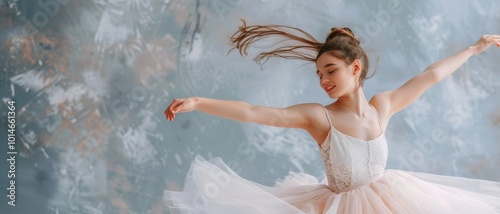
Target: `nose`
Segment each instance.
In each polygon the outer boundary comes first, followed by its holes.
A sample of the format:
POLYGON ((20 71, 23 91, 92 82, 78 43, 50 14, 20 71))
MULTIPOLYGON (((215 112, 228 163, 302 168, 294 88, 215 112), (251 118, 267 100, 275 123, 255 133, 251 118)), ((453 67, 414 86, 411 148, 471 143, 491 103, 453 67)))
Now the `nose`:
POLYGON ((321 83, 322 84, 326 84, 324 83, 328 82, 330 81, 326 78, 322 78, 321 83))

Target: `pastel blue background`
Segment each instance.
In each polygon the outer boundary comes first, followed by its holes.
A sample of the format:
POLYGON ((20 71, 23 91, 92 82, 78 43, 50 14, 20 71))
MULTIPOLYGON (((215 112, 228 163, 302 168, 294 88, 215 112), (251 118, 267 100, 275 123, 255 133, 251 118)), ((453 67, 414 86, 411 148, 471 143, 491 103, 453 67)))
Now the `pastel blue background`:
MULTIPOLYGON (((187 0, 75 0, 21 1, 3 0, 0 9, 0 88, 2 124, 0 132, 6 137, 7 100, 16 100, 16 129, 18 154, 16 165, 16 208, 7 206, 7 197, 0 199, 0 211, 7 213, 168 213, 162 202, 163 189, 180 190, 192 160, 198 154, 206 158, 220 157, 242 177, 266 185, 273 185, 275 180, 286 176, 289 171, 304 171, 323 180, 324 172, 317 144, 305 131, 272 127, 223 119, 197 111, 178 115, 174 122, 167 121, 162 113, 173 99, 196 96, 230 100, 239 100, 258 105, 284 107, 299 103, 314 102, 326 105, 333 102, 319 86, 314 64, 273 58, 261 68, 251 60, 261 49, 251 48, 248 57, 242 57, 235 51, 225 55, 230 48, 227 37, 235 33, 243 17, 250 24, 282 24, 301 28, 322 42, 331 27, 349 27, 359 36, 371 59, 373 73, 377 53, 380 57, 376 74, 364 84, 367 99, 377 93, 398 87, 433 63, 471 45, 484 34, 500 34, 500 2, 495 0, 468 1, 394 0, 360 1, 334 0, 330 1, 226 0, 201 1, 187 0)), ((391 119, 387 131, 389 147, 389 168, 500 181, 500 95, 500 49, 494 47, 472 58, 450 77, 434 86, 414 103, 391 119)), ((6 155, 7 147, 5 142, 0 149, 0 188, 6 193, 8 164, 6 155)))

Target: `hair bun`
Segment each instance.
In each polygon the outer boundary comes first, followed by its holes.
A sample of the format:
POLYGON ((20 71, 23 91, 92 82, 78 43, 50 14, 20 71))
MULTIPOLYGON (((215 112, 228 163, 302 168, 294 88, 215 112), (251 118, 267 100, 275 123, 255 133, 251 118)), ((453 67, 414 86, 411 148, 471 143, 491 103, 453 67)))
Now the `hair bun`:
POLYGON ((338 36, 346 36, 351 38, 356 41, 357 44, 360 44, 360 40, 357 38, 355 36, 351 29, 347 27, 337 28, 338 27, 333 27, 328 33, 327 40, 331 39, 338 36))

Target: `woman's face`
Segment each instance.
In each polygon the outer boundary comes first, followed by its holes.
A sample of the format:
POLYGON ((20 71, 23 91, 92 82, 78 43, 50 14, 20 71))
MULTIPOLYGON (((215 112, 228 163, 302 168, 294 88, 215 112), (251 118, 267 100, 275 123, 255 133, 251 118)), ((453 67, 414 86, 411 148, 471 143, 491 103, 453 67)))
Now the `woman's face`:
POLYGON ((325 53, 320 56, 316 62, 317 74, 320 81, 320 87, 327 93, 329 97, 333 98, 337 98, 353 90, 357 84, 357 77, 359 76, 360 66, 359 61, 355 60, 351 65, 347 65, 344 61, 328 53, 325 53))

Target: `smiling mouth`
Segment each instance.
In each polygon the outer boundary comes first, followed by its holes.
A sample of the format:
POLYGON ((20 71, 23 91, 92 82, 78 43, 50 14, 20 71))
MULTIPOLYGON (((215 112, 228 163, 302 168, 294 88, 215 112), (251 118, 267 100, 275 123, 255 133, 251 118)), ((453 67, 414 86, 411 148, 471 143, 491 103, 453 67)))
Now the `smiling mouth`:
POLYGON ((328 87, 326 91, 327 93, 331 92, 335 87, 336 89, 336 86, 331 86, 333 87, 328 87))

